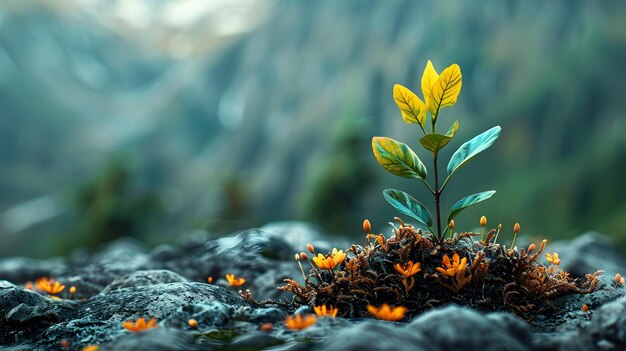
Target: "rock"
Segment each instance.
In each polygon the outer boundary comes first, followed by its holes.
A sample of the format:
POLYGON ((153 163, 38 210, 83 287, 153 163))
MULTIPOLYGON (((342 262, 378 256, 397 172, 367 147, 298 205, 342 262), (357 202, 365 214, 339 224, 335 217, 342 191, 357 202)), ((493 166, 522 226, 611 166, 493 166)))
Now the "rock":
POLYGON ((0 333, 0 340, 1 344, 8 344, 31 339, 35 337, 50 326, 54 324, 75 316, 75 307, 76 303, 72 301, 56 300, 46 297, 36 292, 12 285, 6 282, 2 282, 0 286, 0 322, 3 332, 0 333))
MULTIPOLYGON (((306 251, 306 244, 311 243, 319 252, 324 252, 331 251, 334 246, 346 248, 352 244, 343 238, 331 237, 323 232, 320 228, 312 224, 301 222, 286 221, 284 222, 272 222, 260 228, 263 231, 281 238, 285 241, 298 252, 302 251, 306 251)), ((289 258, 293 256, 294 250, 292 250, 289 258)))
POLYGON ((234 348, 245 349, 260 349, 277 345, 283 344, 284 341, 272 336, 267 333, 263 332, 256 331, 243 335, 234 338, 230 346, 234 348))
POLYGON ((532 343, 530 329, 525 323, 508 314, 502 313, 494 313, 483 315, 468 308, 456 306, 450 306, 427 312, 413 321, 405 328, 422 334, 422 341, 438 350, 452 350, 456 349, 479 350, 532 350, 532 343))
POLYGON ((626 296, 615 301, 601 306, 593 312, 590 325, 588 329, 588 333, 592 341, 593 345, 600 349, 618 350, 622 350, 626 349, 626 296))
MULTIPOLYGON (((257 229, 246 231, 236 236, 181 246, 164 245, 147 254, 141 246, 124 239, 105 247, 102 251, 77 261, 69 260, 67 265, 52 265, 60 275, 52 277, 67 285, 75 285, 79 292, 71 297, 66 290, 59 294, 59 301, 6 281, 0 281, 0 342, 9 350, 41 350, 58 349, 62 340, 70 342, 72 351, 91 344, 99 344, 102 350, 168 350, 247 349, 270 348, 297 350, 325 349, 340 350, 380 349, 409 350, 442 350, 465 349, 496 350, 557 350, 620 349, 626 345, 626 305, 625 288, 614 283, 611 276, 601 276, 598 290, 586 295, 567 295, 554 300, 528 323, 506 313, 481 313, 466 307, 446 306, 428 311, 407 323, 392 323, 369 319, 357 320, 319 317, 314 325, 301 331, 285 330, 284 320, 293 310, 282 305, 262 307, 249 304, 236 291, 249 288, 256 299, 280 296, 276 289, 285 277, 297 278, 300 273, 292 255, 297 251, 289 242, 296 243, 298 234, 317 246, 330 248, 337 245, 306 225, 296 225, 290 232, 289 224, 269 226, 273 234, 257 229), (132 334, 123 328, 122 321, 156 317, 160 328, 132 334), (231 288, 222 276, 232 273, 247 280, 243 287, 231 288), (591 314, 584 314, 580 308, 585 303, 591 307, 591 314), (264 322, 273 325, 269 331, 258 330, 264 322), (206 276, 214 277, 215 283, 207 285, 206 276), (191 318, 198 324, 189 325, 191 318)), ((8 258, 6 267, 13 266, 21 277, 42 267, 40 261, 8 258)), ((577 244, 564 251, 572 252, 593 245, 588 239, 587 244, 577 244)), ((301 306, 294 313, 312 313, 311 306, 301 306)), ((586 263, 596 258, 588 257, 586 263)))
POLYGON ((180 330, 164 327, 159 328, 139 333, 130 333, 123 337, 102 348, 103 351, 111 350, 114 351, 136 351, 140 350, 161 351, 167 351, 186 350, 195 351, 206 350, 207 348, 195 343, 193 336, 180 330))
POLYGON ((344 326, 340 329, 334 329, 330 327, 325 329, 325 333, 332 333, 314 349, 331 350, 358 351, 365 350, 415 350, 419 351, 436 350, 436 348, 426 343, 421 333, 416 333, 403 325, 372 320, 368 320, 344 326))
POLYGON ((8 258, 0 259, 0 280, 7 280, 16 283, 24 283, 28 281, 33 281, 40 277, 60 276, 68 270, 68 266, 65 260, 59 258, 45 259, 35 259, 20 257, 8 258))
POLYGON ((241 297, 234 292, 219 286, 200 283, 188 282, 186 283, 171 283, 123 289, 102 293, 93 297, 79 308, 79 317, 96 317, 102 320, 121 322, 127 320, 134 320, 138 318, 151 318, 164 319, 172 315, 180 308, 186 305, 215 303, 226 304, 232 307, 248 306, 241 297))
POLYGON ((112 291, 127 288, 133 288, 151 285, 172 283, 185 282, 188 280, 178 274, 168 270, 146 270, 132 273, 128 276, 116 279, 110 284, 102 290, 102 293, 106 293, 112 291))

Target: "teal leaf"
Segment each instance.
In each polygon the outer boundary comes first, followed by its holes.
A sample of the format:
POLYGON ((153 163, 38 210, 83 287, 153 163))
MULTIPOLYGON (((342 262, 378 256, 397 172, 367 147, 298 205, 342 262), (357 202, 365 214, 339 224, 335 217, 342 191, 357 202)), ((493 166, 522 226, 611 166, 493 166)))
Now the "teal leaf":
POLYGON ((501 130, 501 126, 496 126, 482 133, 463 144, 452 156, 447 167, 448 177, 449 177, 460 168, 469 162, 472 158, 492 145, 499 136, 501 130))
POLYGON ((471 195, 464 198, 456 202, 452 207, 450 213, 448 217, 448 222, 458 215, 462 211, 467 208, 473 205, 488 199, 496 192, 492 190, 493 191, 487 191, 471 195))
POLYGON ((430 228, 432 225, 433 220, 431 215, 427 208, 421 203, 408 194, 402 191, 394 189, 385 189, 383 193, 385 200, 391 204, 398 211, 415 219, 430 228))
POLYGON ((372 142, 372 146, 374 154, 378 162, 389 172, 397 176, 408 178, 425 179, 427 174, 426 168, 422 162, 418 157, 407 145, 386 137, 373 137, 372 142))

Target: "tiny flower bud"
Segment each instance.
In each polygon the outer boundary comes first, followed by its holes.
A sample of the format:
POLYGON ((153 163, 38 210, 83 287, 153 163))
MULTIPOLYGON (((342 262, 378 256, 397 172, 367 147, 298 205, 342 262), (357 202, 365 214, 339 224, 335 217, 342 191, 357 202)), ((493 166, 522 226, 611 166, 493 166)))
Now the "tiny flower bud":
POLYGON ((305 260, 309 259, 308 258, 308 256, 305 252, 301 252, 300 255, 301 258, 305 260))
POLYGON ((193 319, 189 319, 188 321, 188 325, 193 328, 196 328, 198 324, 197 320, 193 319))
POLYGON ((76 293, 77 289, 75 286, 71 286, 69 290, 70 294, 72 294, 72 295, 76 293))
POLYGON ((314 245, 308 244, 307 243, 306 247, 308 250, 309 251, 314 254, 315 252, 315 250, 313 246, 314 245))
POLYGON ((621 284, 620 283, 622 279, 621 275, 618 273, 616 274, 614 279, 617 284, 621 284))
POLYGON ((514 228, 514 233, 517 233, 515 234, 519 233, 520 229, 520 225, 519 223, 515 223, 514 228))
POLYGON ((535 250, 536 249, 536 245, 533 243, 529 245, 528 250, 529 253, 535 250))
POLYGON ((480 219, 480 225, 483 227, 487 225, 487 218, 484 216, 483 215, 480 219))
POLYGON ((452 220, 450 220, 449 227, 451 229, 453 229, 455 226, 455 222, 452 218, 452 220))
POLYGON ((299 261, 300 259, 300 255, 296 253, 294 257, 296 261, 299 261))
POLYGON ((498 230, 501 230, 502 229, 502 225, 501 222, 498 226, 498 230))
POLYGON ((367 219, 366 218, 363 222, 363 229, 366 234, 369 234, 371 231, 371 224, 369 220, 367 219))
POLYGON ((260 325, 259 330, 263 331, 268 332, 273 330, 273 324, 271 323, 264 323, 260 325))
POLYGON ((207 280, 208 283, 211 284, 212 284, 214 280, 213 281, 213 277, 208 277, 207 280))
POLYGON ((70 345, 70 342, 68 340, 64 339, 60 341, 60 345, 61 345, 63 349, 68 349, 70 345))
POLYGON ((587 304, 583 304, 582 306, 582 310, 585 314, 586 313, 589 311, 589 306, 587 304))

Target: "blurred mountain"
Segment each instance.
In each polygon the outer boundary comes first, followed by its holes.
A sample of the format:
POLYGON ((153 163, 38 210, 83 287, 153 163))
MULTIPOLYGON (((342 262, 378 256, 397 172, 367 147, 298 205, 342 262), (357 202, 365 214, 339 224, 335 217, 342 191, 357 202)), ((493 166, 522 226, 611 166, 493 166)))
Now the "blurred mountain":
POLYGON ((428 194, 408 180, 398 180, 377 166, 368 145, 372 135, 386 135, 417 147, 418 130, 403 123, 390 95, 395 82, 417 90, 423 67, 430 58, 438 70, 457 62, 463 70, 464 84, 457 106, 441 114, 441 129, 459 119, 462 128, 444 158, 463 141, 495 124, 503 125, 503 136, 494 147, 461 172, 444 195, 444 206, 474 192, 498 189, 492 201, 459 217, 458 226, 474 228, 481 213, 509 228, 518 220, 527 234, 563 237, 591 228, 619 237, 626 237, 626 187, 620 182, 626 167, 624 80, 626 49, 626 6, 623 2, 543 1, 432 2, 401 0, 384 1, 244 2, 209 10, 190 0, 186 12, 165 1, 83 1, 62 4, 52 1, 0 2, 0 100, 4 109, 0 121, 0 211, 5 210, 0 235, 10 248, 19 247, 25 238, 44 237, 51 244, 60 237, 52 232, 70 233, 81 220, 81 205, 70 196, 83 185, 98 182, 113 154, 123 154, 128 161, 130 192, 158 197, 162 214, 150 220, 150 225, 125 234, 148 236, 158 243, 178 232, 203 227, 219 232, 281 219, 308 218, 338 233, 359 233, 362 218, 369 217, 378 231, 396 214, 384 203, 380 191, 387 187, 398 187, 429 203, 428 194), (60 208, 13 230, 5 224, 14 222, 19 205, 51 194, 60 208))

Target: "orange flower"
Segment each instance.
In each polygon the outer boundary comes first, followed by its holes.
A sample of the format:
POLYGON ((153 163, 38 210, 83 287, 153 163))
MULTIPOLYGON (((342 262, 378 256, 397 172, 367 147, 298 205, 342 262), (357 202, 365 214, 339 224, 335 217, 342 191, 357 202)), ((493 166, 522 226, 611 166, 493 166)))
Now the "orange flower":
POLYGON ((99 346, 97 345, 91 345, 87 346, 80 351, 97 351, 99 350, 99 346))
POLYGON ((376 307, 372 305, 367 306, 368 311, 376 318, 381 320, 390 321, 398 321, 404 318, 407 308, 402 306, 392 308, 387 304, 385 303, 379 307, 376 307))
POLYGON ((444 255, 442 261, 444 267, 435 267, 438 272, 452 277, 459 273, 464 272, 467 266, 467 258, 460 259, 459 253, 454 253, 451 262, 448 254, 444 255))
POLYGON ((342 250, 338 250, 334 247, 332 253, 325 257, 321 254, 319 254, 313 258, 314 263, 321 269, 326 269, 331 270, 342 263, 346 259, 346 254, 342 250))
POLYGON ((293 330, 302 330, 307 328, 313 325, 316 321, 315 315, 307 315, 303 317, 301 314, 297 314, 293 316, 288 316, 285 320, 285 328, 293 330))
POLYGON ((559 265, 561 261, 559 258, 559 257, 558 253, 554 252, 553 254, 546 253, 545 257, 548 262, 553 264, 555 265, 559 265))
POLYGON ((247 280, 241 277, 235 277, 235 275, 233 274, 226 274, 226 279, 231 286, 233 287, 237 287, 243 285, 246 281, 247 280))
POLYGON ((36 286, 39 290, 44 291, 51 295, 54 295, 59 293, 65 289, 65 285, 61 285, 61 283, 52 279, 48 279, 44 277, 37 279, 36 284, 36 286))
POLYGON ((338 312, 338 308, 335 308, 332 306, 327 307, 326 305, 321 305, 319 306, 314 306, 314 310, 316 315, 322 317, 322 316, 335 318, 338 312))
POLYGON ((123 327, 127 330, 131 332, 135 332, 135 333, 144 331, 149 329, 158 328, 158 325, 156 324, 157 320, 154 318, 147 322, 144 318, 140 318, 134 323, 131 321, 127 321, 123 323, 123 327))
POLYGON ((419 262, 413 263, 413 261, 408 261, 407 263, 403 264, 397 263, 394 267, 397 272, 401 274, 406 278, 408 278, 416 274, 421 271, 421 263, 419 262))

